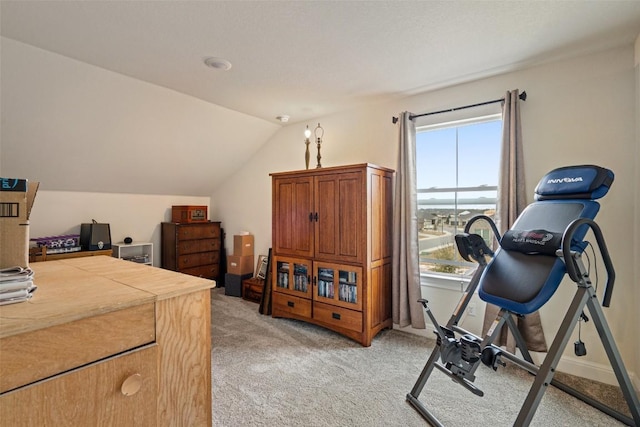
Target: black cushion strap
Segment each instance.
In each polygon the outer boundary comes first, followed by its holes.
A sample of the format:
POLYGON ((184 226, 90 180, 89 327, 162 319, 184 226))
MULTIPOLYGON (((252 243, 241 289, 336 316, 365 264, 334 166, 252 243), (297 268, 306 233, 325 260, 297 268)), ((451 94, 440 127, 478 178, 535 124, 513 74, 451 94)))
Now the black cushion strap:
POLYGON ((518 230, 516 229, 507 231, 502 238, 500 244, 503 249, 511 251, 515 251, 527 254, 541 254, 555 256, 557 250, 561 247, 562 239, 562 233, 558 233, 540 229, 534 230, 518 230))

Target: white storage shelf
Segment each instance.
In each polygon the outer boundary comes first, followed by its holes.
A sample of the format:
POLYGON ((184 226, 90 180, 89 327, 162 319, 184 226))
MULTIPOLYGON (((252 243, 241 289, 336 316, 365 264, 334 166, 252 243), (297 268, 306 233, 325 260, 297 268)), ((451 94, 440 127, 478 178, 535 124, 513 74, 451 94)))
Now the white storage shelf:
POLYGON ((142 264, 153 265, 153 244, 148 242, 134 242, 129 244, 122 242, 112 244, 113 254, 114 257, 142 264))

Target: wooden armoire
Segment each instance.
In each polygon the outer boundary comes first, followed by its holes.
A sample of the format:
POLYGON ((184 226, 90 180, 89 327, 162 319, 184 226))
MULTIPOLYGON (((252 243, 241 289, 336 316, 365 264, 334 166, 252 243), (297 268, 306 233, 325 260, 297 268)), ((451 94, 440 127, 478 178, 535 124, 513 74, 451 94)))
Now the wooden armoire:
POLYGON ((391 310, 392 214, 393 170, 369 164, 358 164, 346 166, 321 168, 272 174, 273 217, 272 224, 273 247, 272 274, 272 316, 298 319, 322 326, 342 334, 366 346, 370 346, 372 338, 381 330, 392 326, 391 310))

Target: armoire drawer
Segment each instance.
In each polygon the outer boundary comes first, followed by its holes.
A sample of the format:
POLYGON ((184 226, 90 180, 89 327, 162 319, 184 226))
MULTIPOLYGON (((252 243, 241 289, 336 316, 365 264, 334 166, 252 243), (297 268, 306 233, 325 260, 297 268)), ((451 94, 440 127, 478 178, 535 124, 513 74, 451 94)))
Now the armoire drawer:
POLYGON ((272 309, 275 316, 277 312, 281 312, 309 318, 311 318, 312 308, 310 300, 278 292, 273 292, 272 297, 272 309))
POLYGON ((318 302, 314 302, 313 309, 313 318, 318 321, 324 323, 359 332, 361 332, 363 327, 363 313, 358 311, 349 310, 344 308, 318 302))

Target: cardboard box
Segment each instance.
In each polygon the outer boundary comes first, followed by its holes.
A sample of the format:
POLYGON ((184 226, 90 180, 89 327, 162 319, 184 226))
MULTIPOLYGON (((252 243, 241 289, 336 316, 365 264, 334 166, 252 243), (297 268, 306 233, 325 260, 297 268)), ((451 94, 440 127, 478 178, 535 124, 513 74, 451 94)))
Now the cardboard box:
POLYGON ((240 275, 226 273, 225 276, 225 295, 232 296, 242 297, 242 283, 243 281, 252 277, 252 274, 240 275))
POLYGON ((29 221, 31 209, 40 183, 24 179, 0 178, 0 268, 4 268, 16 266, 28 267, 29 252, 29 221))
POLYGON ((234 235, 233 255, 238 256, 243 256, 254 255, 254 235, 234 235))
POLYGON ((231 255, 227 257, 227 273, 231 274, 240 275, 250 274, 253 275, 254 271, 254 255, 247 256, 243 256, 231 255))

